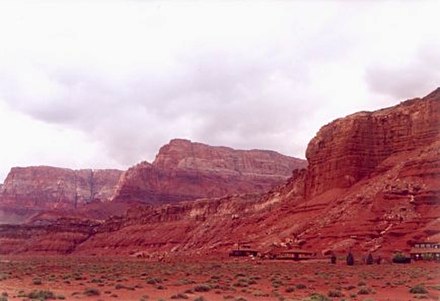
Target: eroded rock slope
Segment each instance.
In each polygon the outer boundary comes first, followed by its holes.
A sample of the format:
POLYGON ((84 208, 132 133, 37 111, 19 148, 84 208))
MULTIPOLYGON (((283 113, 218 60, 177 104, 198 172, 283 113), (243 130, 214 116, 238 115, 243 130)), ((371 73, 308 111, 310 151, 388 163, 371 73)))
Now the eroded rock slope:
MULTIPOLYGON (((245 243, 263 251, 278 248, 300 247, 323 252, 332 250, 344 252, 350 248, 358 252, 372 251, 385 254, 398 250, 408 251, 413 241, 420 240, 440 240, 440 88, 423 98, 406 101, 396 106, 374 112, 362 112, 339 119, 323 127, 309 144, 307 155, 309 166, 305 169, 295 170, 288 182, 261 194, 230 195, 218 198, 206 198, 195 201, 157 206, 134 206, 126 215, 112 218, 92 226, 84 239, 83 230, 71 230, 82 235, 79 240, 71 233, 62 236, 64 242, 69 239, 68 249, 42 243, 56 237, 67 230, 59 231, 54 221, 47 225, 52 230, 36 232, 29 245, 29 238, 17 236, 8 226, 0 227, 0 253, 7 253, 14 248, 20 252, 55 252, 59 249, 76 254, 126 254, 141 253, 147 256, 200 255, 224 254, 238 243, 245 243), (19 248, 27 243, 27 249, 19 248)), ((34 221, 35 228, 42 221, 34 221)))

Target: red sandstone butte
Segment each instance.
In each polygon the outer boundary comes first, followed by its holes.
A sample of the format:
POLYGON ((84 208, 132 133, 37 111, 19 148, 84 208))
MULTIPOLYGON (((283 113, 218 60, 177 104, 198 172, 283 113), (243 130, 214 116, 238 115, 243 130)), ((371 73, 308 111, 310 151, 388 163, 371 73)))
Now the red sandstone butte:
POLYGON ((294 169, 306 166, 305 160, 285 156, 273 151, 257 150, 236 150, 226 147, 216 147, 181 139, 174 139, 160 149, 153 163, 142 162, 126 171, 118 184, 114 200, 118 201, 123 200, 141 201, 154 204, 172 203, 185 200, 191 200, 208 197, 219 197, 231 194, 255 192, 259 193, 264 192, 279 184, 283 183, 291 174, 294 169))

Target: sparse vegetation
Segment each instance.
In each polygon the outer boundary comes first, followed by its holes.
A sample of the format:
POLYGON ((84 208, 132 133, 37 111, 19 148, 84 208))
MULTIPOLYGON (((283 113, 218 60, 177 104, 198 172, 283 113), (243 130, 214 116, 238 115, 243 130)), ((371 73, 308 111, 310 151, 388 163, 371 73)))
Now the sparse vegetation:
POLYGON ((84 295, 89 296, 98 296, 100 295, 100 291, 98 289, 94 288, 86 288, 84 291, 84 295))
POLYGON ((189 298, 186 294, 180 293, 174 295, 173 296, 172 294, 171 299, 189 299, 189 298))
POLYGON ((39 278, 34 278, 32 281, 33 284, 36 285, 41 285, 42 284, 42 280, 39 278))
POLYGON ((393 257, 392 261, 394 262, 392 263, 410 263, 411 261, 411 259, 403 254, 404 253, 396 253, 393 257))
POLYGON ((200 284, 202 285, 197 285, 199 286, 194 287, 194 291, 197 292, 207 292, 211 290, 211 287, 210 286, 205 284, 200 284))
POLYGON ((419 284, 415 286, 410 289, 409 292, 412 294, 427 294, 428 292, 428 291, 423 285, 419 284))
POLYGON ((35 290, 26 295, 28 298, 33 299, 42 300, 56 299, 56 298, 55 294, 51 291, 45 290, 35 290))
POLYGON ((1 265, 3 275, 7 278, 1 282, 3 299, 36 300, 57 300, 80 298, 110 300, 122 300, 129 299, 141 301, 158 300, 155 296, 149 298, 146 294, 162 297, 167 300, 221 299, 235 301, 240 298, 250 300, 263 299, 283 301, 300 300, 307 301, 348 300, 352 299, 363 301, 369 295, 381 300, 382 292, 407 291, 408 299, 439 298, 440 294, 439 284, 440 272, 436 264, 394 265, 388 264, 377 266, 359 265, 354 269, 343 264, 337 265, 314 263, 269 262, 261 265, 247 262, 227 262, 212 268, 216 263, 165 263, 138 261, 125 261, 118 259, 80 259, 69 257, 60 258, 17 260, 7 265, 1 265), (56 292, 37 290, 33 282, 36 278, 42 281, 41 286, 56 284, 56 292), (29 287, 10 289, 16 281, 20 278, 29 287))
POLYGON ((328 296, 331 297, 342 297, 344 296, 342 292, 339 290, 331 290, 328 292, 328 296))

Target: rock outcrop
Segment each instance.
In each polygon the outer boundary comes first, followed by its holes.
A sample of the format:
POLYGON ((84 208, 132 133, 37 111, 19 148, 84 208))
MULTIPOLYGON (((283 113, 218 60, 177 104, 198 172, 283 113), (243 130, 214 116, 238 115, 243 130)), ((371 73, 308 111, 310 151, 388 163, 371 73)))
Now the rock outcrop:
MULTIPOLYGON (((309 165, 306 169, 296 170, 286 183, 273 188, 266 193, 238 194, 158 206, 134 206, 123 216, 113 217, 97 224, 92 224, 86 232, 82 225, 89 223, 78 219, 79 226, 71 226, 74 235, 61 225, 57 231, 57 223, 73 223, 65 220, 36 220, 24 226, 27 231, 36 231, 35 239, 23 235, 21 226, 0 226, 0 253, 10 253, 14 247, 28 243, 22 253, 33 253, 32 243, 37 251, 82 254, 142 254, 154 258, 166 256, 191 255, 205 256, 223 254, 238 243, 246 243, 262 251, 278 248, 301 247, 308 250, 344 252, 351 248, 357 255, 361 252, 376 252, 389 257, 395 250, 408 251, 415 240, 440 240, 440 89, 423 98, 406 101, 394 107, 370 113, 364 112, 339 119, 322 128, 310 143, 307 153, 309 165), (51 241, 62 236, 63 246, 41 244, 51 241)), ((191 169, 195 161, 178 159, 176 155, 158 155, 157 164, 177 172, 180 166, 191 169)), ((215 169, 216 163, 206 163, 204 169, 215 169)), ((152 163, 144 168, 158 168, 152 163)))
POLYGON ((312 139, 307 148, 306 155, 309 165, 306 187, 308 199, 332 188, 347 188, 365 177, 370 175, 383 160, 394 154, 412 150, 429 145, 438 139, 440 124, 440 109, 438 102, 440 91, 436 90, 422 100, 416 99, 406 101, 395 107, 385 109, 374 112, 360 112, 335 121, 321 128, 317 135, 312 139))
POLYGON ((94 202, 108 202, 113 194, 122 171, 116 170, 95 170, 89 169, 75 170, 45 166, 36 166, 34 167, 18 167, 12 168, 0 190, 0 208, 12 212, 37 211, 55 209, 73 209, 94 202))
POLYGON ((211 254, 219 252, 224 254, 238 242, 245 242, 263 251, 276 247, 298 246, 319 251, 331 250, 344 252, 350 248, 358 252, 374 251, 389 254, 397 250, 408 251, 414 241, 439 238, 440 231, 440 89, 423 98, 407 101, 390 108, 373 112, 362 112, 337 120, 322 128, 310 143, 307 153, 309 164, 307 169, 297 170, 287 182, 260 196, 235 196, 134 210, 121 219, 105 222, 95 235, 76 248, 76 252, 83 254, 96 253, 107 254, 110 249, 125 254, 133 252, 180 254, 211 254))
POLYGON ((113 200, 127 200, 142 201, 152 204, 174 203, 180 201, 209 197, 220 197, 230 194, 256 192, 264 192, 285 181, 291 174, 294 169, 306 166, 305 160, 288 157, 272 151, 254 150, 245 151, 222 147, 215 147, 180 139, 176 139, 161 148, 153 163, 142 162, 126 171, 122 177, 113 200))

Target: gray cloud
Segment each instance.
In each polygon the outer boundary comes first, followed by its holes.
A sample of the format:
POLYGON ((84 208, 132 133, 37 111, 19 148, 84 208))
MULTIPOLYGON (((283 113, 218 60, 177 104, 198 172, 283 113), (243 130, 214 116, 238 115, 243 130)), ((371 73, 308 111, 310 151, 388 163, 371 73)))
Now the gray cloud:
MULTIPOLYGON (((173 138, 180 137, 216 145, 225 145, 238 148, 266 148, 302 157, 307 144, 319 127, 337 117, 370 107, 366 99, 377 100, 376 93, 390 95, 398 99, 429 87, 438 79, 437 51, 426 48, 402 68, 395 65, 371 64, 382 52, 409 42, 404 39, 391 41, 397 30, 385 31, 388 22, 406 20, 404 14, 391 18, 388 12, 397 12, 392 5, 337 2, 285 2, 249 4, 182 5, 177 8, 167 4, 115 1, 103 11, 102 3, 91 1, 79 7, 68 1, 48 7, 36 7, 28 12, 20 9, 0 15, 4 23, 0 30, 6 40, 0 52, 0 98, 16 111, 43 122, 82 132, 92 141, 101 145, 107 156, 127 166, 146 159, 152 160, 159 147, 173 138), (14 34, 1 30, 7 25, 16 30, 14 34), (373 25, 370 21, 372 15, 378 18, 373 25), (383 49, 377 50, 371 45, 380 45, 383 49)), ((410 4, 401 9, 415 10, 410 4)))
POLYGON ((437 53, 440 53, 440 44, 430 44, 419 47, 417 54, 412 60, 400 62, 400 64, 376 64, 368 68, 365 75, 367 84, 372 91, 392 97, 396 99, 405 99, 411 97, 419 97, 425 95, 435 88, 440 85, 440 58, 437 53))

